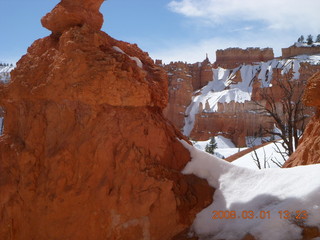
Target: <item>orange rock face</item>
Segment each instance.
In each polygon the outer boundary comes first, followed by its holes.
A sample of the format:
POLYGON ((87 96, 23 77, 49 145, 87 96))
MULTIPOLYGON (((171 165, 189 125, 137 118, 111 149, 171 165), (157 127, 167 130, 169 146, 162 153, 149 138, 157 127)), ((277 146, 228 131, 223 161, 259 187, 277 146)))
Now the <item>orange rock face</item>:
POLYGON ((215 64, 216 68, 217 66, 225 68, 234 68, 242 64, 251 64, 255 62, 267 61, 270 60, 274 59, 274 56, 273 49, 269 48, 259 49, 261 48, 249 48, 245 49, 235 48, 227 48, 229 49, 221 50, 217 50, 216 53, 216 60, 215 64))
POLYGON ((79 26, 74 20, 73 15, 87 16, 81 9, 97 14, 101 1, 63 1, 48 15, 43 19, 43 24, 56 34, 37 41, 28 49, 28 53, 18 62, 17 67, 12 73, 12 81, 7 85, 0 85, 0 104, 5 110, 5 125, 4 134, 0 139, 0 239, 6 240, 81 239, 151 239, 160 240, 169 239, 185 231, 192 222, 195 214, 212 202, 213 193, 205 181, 192 176, 181 175, 180 171, 190 159, 189 153, 176 138, 184 138, 161 114, 167 103, 167 85, 165 72, 154 64, 150 58, 135 45, 117 41, 98 30, 100 23, 96 24, 95 16, 83 17, 79 26))
POLYGON ((288 58, 299 55, 308 54, 308 55, 319 54, 320 52, 320 47, 300 47, 292 46, 288 48, 282 48, 282 58, 288 58))
POLYGON ((91 29, 96 30, 100 30, 102 26, 103 22, 103 17, 99 10, 100 7, 104 0, 62 0, 52 11, 42 18, 41 22, 44 27, 50 30, 55 34, 60 34, 71 27, 77 26, 81 26, 85 24, 89 25, 91 29))
POLYGON ((320 72, 318 72, 309 79, 305 90, 303 99, 305 104, 308 106, 316 107, 317 111, 314 117, 310 121, 307 126, 305 130, 302 138, 297 149, 285 163, 284 167, 291 167, 300 165, 304 165, 320 163, 320 114, 319 116, 320 102, 319 98, 320 94, 320 72))
POLYGON ((202 63, 189 64, 181 62, 171 62, 170 64, 164 65, 159 61, 155 63, 161 65, 168 74, 169 96, 169 102, 167 106, 164 110, 164 114, 178 129, 182 129, 184 125, 185 112, 187 108, 191 102, 193 92, 199 89, 204 86, 210 81, 212 81, 213 77, 212 65, 209 61, 209 59, 205 59, 202 63))

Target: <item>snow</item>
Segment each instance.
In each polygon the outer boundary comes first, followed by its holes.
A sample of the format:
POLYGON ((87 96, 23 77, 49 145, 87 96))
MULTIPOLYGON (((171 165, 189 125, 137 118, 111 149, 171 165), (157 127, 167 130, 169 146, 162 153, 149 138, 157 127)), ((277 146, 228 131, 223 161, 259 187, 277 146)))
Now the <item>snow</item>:
MULTIPOLYGON (((215 136, 215 140, 217 144, 217 147, 214 152, 214 155, 221 158, 226 158, 239 152, 248 148, 237 148, 233 142, 231 140, 220 135, 217 136, 215 136)), ((209 139, 205 141, 192 141, 193 145, 193 146, 202 151, 206 151, 205 150, 206 145, 210 142, 210 139, 209 139)))
POLYGON ((116 51, 126 55, 126 54, 123 50, 116 46, 113 46, 113 49, 116 51))
POLYGON ((143 68, 143 65, 140 59, 136 57, 133 57, 129 56, 130 59, 136 62, 136 63, 139 68, 143 68))
MULTIPOLYGON (((230 156, 238 152, 239 150, 230 139, 224 137, 220 135, 214 137, 217 145, 217 147, 215 150, 215 155, 221 158, 225 158, 230 156)), ((205 148, 208 143, 209 145, 210 139, 209 139, 205 141, 193 141, 193 146, 200 150, 205 151, 205 148)))
MULTIPOLYGON (((273 143, 272 142, 262 147, 256 148, 256 150, 255 150, 259 160, 261 168, 278 168, 283 165, 288 156, 284 156, 284 154, 280 154, 285 152, 285 150, 282 145, 282 141, 277 142, 273 143)), ((232 162, 233 165, 239 166, 252 169, 258 169, 257 163, 253 160, 257 158, 253 150, 252 152, 251 152, 243 156, 232 162)))
POLYGON ((317 55, 300 55, 293 58, 296 59, 300 62, 307 62, 312 65, 319 65, 320 63, 320 56, 319 54, 317 55))
POLYGON ((2 135, 3 127, 3 119, 4 118, 0 117, 0 135, 2 135))
POLYGON ((190 151, 192 159, 183 170, 183 174, 194 174, 207 180, 210 186, 214 187, 216 190, 213 197, 213 203, 209 206, 198 213, 193 223, 191 231, 202 239, 222 239, 231 240, 240 239, 249 233, 261 240, 288 240, 301 239, 302 230, 296 223, 312 226, 320 227, 320 164, 306 166, 302 166, 286 169, 276 169, 254 170, 236 166, 197 149, 183 141, 180 142, 190 151), (233 219, 223 218, 222 212, 228 216, 231 210, 237 216, 233 219), (221 213, 220 219, 213 219, 215 213, 221 213), (255 214, 253 218, 245 219, 248 213, 255 214), (291 212, 285 218, 283 214, 285 211, 291 212))
POLYGON ((294 45, 297 47, 316 47, 314 46, 319 47, 320 45, 320 43, 318 42, 314 42, 313 44, 309 45, 305 42, 296 42, 294 45))
MULTIPOLYGON (((282 140, 275 142, 271 142, 263 146, 259 146, 271 140, 268 138, 246 137, 246 143, 248 147, 240 148, 237 148, 231 140, 220 135, 214 137, 217 144, 214 155, 220 158, 226 158, 235 154, 242 151, 252 147, 256 147, 256 153, 258 157, 260 164, 261 168, 278 168, 283 165, 287 157, 283 154, 285 150, 282 145, 282 140)), ((258 165, 255 161, 256 157, 254 151, 252 151, 232 162, 232 164, 243 167, 253 169, 259 169, 258 165)), ((194 147, 202 151, 205 151, 205 146, 211 141, 209 139, 205 141, 192 141, 194 147)))
POLYGON ((139 58, 130 56, 127 54, 120 48, 116 46, 113 46, 113 49, 116 51, 126 55, 132 60, 136 62, 136 63, 139 68, 143 68, 143 65, 140 59, 139 58))
MULTIPOLYGON (((233 142, 231 140, 220 135, 214 137, 217 145, 217 149, 231 148, 235 148, 235 146, 233 142)), ((209 139, 205 141, 197 141, 193 142, 193 145, 197 148, 204 151, 206 146, 210 141, 210 139, 209 139)))

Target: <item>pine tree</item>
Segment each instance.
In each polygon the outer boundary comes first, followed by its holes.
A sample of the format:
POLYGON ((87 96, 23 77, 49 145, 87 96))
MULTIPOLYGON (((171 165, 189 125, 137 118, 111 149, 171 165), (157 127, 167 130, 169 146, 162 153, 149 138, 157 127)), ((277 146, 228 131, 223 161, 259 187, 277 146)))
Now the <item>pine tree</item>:
POLYGON ((298 42, 303 43, 304 41, 304 36, 302 35, 298 38, 298 42))
POLYGON ((314 42, 320 43, 320 34, 318 34, 316 38, 316 41, 314 42))
POLYGON ((206 144, 205 151, 211 154, 214 154, 215 149, 217 148, 217 144, 214 137, 212 137, 211 136, 210 141, 207 145, 206 144))
POLYGON ((312 45, 313 43, 313 36, 312 35, 308 35, 307 39, 307 43, 308 45, 312 45))

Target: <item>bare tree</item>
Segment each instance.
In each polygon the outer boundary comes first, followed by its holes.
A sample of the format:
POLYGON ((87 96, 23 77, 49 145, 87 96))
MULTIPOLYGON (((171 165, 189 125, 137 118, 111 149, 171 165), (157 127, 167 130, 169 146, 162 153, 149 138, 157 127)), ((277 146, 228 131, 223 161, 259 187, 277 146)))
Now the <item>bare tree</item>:
MULTIPOLYGON (((271 167, 270 162, 274 163, 277 167, 282 167, 283 163, 276 158, 273 154, 267 154, 265 150, 266 145, 262 146, 257 146, 256 147, 255 142, 258 138, 254 138, 252 139, 248 139, 248 143, 250 147, 251 145, 252 151, 251 156, 258 169, 262 169, 269 168, 271 167), (258 153, 258 149, 263 151, 263 155, 258 153)), ((283 158, 284 162, 286 161, 286 157, 280 149, 278 145, 277 146, 277 141, 272 141, 275 147, 276 148, 273 148, 275 153, 277 153, 283 158)), ((264 139, 265 141, 268 139, 264 139)), ((270 144, 272 144, 271 141, 270 144)))
POLYGON ((283 146, 288 156, 292 154, 298 146, 298 142, 305 128, 307 118, 310 117, 306 114, 311 112, 310 108, 305 107, 302 101, 302 96, 306 81, 297 80, 293 78, 292 70, 286 74, 281 74, 281 69, 274 69, 274 76, 271 87, 263 88, 260 89, 260 101, 255 100, 255 102, 258 107, 257 113, 269 116, 272 121, 280 131, 274 131, 274 129, 270 129, 264 128, 264 132, 273 136, 277 136, 283 140, 283 146))

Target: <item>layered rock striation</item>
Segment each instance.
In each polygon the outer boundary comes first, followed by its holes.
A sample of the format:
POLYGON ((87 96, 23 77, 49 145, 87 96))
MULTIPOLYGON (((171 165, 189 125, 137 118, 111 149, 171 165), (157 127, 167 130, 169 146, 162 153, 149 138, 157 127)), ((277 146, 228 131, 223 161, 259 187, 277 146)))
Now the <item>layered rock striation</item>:
POLYGON ((312 46, 300 47, 293 45, 295 46, 293 46, 286 48, 282 48, 282 58, 288 58, 293 57, 299 55, 309 55, 320 54, 320 46, 312 46))
POLYGON ((228 48, 223 50, 221 49, 216 51, 216 58, 215 67, 220 66, 218 67, 229 68, 234 68, 242 64, 252 64, 256 62, 260 62, 267 61, 274 59, 274 55, 273 50, 272 48, 249 48, 245 49, 237 48, 228 48))
POLYGON ((5 109, 5 123, 4 134, 0 139, 0 239, 35 239, 96 239, 170 239, 185 231, 192 222, 196 213, 212 201, 212 192, 205 181, 192 176, 181 175, 180 171, 190 159, 189 153, 177 139, 183 137, 161 114, 167 103, 168 90, 165 71, 153 64, 152 59, 135 45, 117 41, 101 31, 102 19, 99 8, 104 0, 62 0, 53 11, 45 16, 42 20, 43 25, 52 31, 52 35, 34 42, 12 72, 12 79, 10 84, 0 84, 0 105, 5 109))

